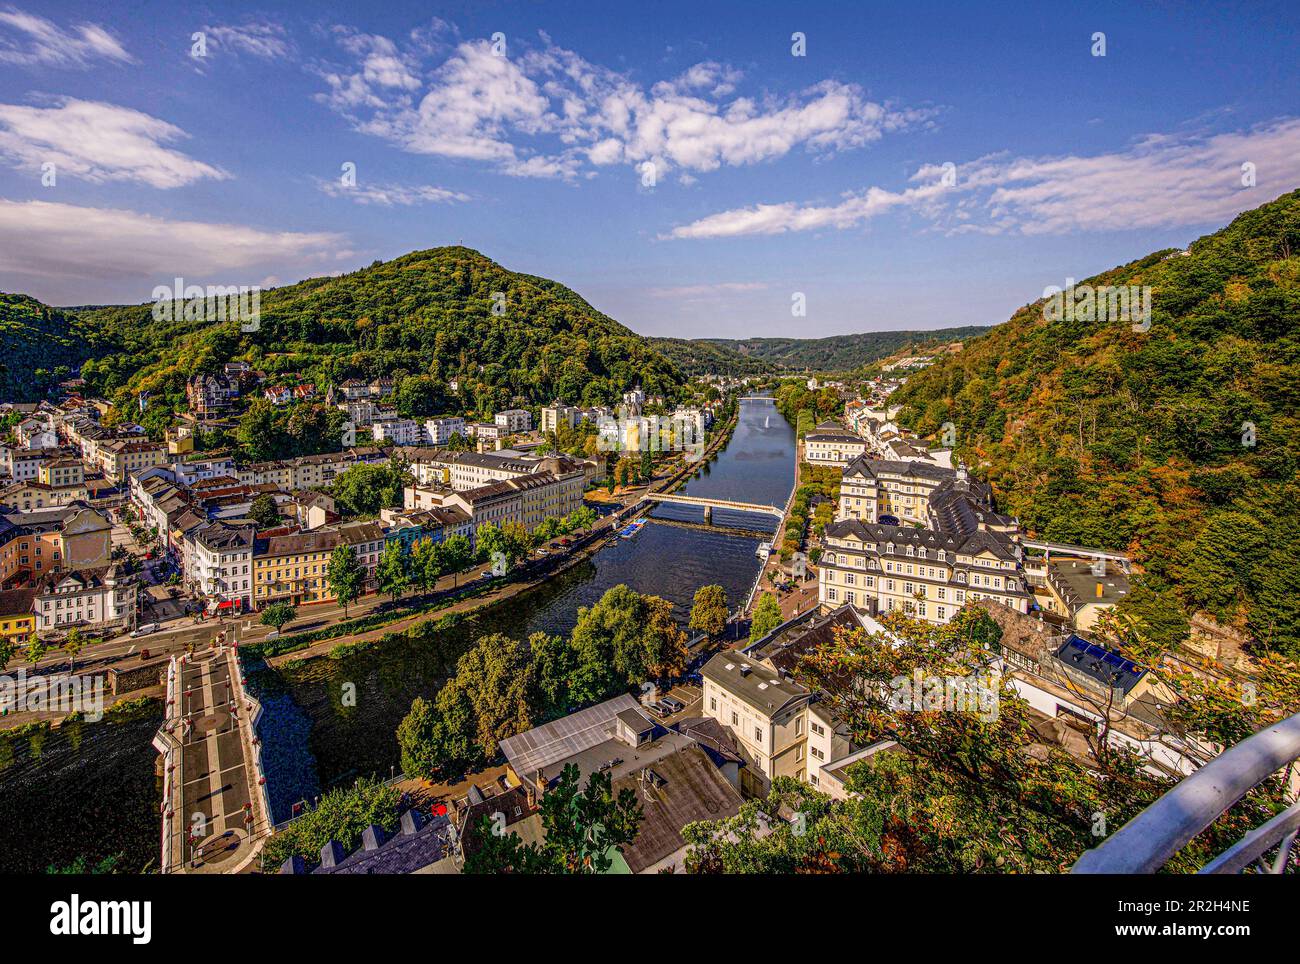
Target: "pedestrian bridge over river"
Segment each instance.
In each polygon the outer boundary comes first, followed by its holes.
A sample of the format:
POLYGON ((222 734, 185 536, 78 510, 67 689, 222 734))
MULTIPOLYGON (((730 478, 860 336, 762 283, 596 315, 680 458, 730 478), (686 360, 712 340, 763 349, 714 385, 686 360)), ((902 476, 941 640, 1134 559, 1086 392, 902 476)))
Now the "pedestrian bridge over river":
POLYGON ((783 517, 783 510, 775 506, 730 500, 699 497, 670 493, 646 493, 645 500, 653 502, 703 507, 705 511, 705 522, 711 522, 712 510, 716 508, 767 515, 773 517, 779 522, 783 517))

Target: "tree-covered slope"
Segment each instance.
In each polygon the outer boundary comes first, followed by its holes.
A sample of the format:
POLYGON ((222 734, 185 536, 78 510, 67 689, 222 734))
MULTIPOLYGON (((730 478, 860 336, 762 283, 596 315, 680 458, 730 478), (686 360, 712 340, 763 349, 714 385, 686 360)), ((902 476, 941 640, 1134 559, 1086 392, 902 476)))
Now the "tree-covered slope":
POLYGON ((88 356, 91 347, 75 318, 26 296, 0 293, 0 400, 31 401, 44 397, 53 381, 64 378, 88 356))
MULTIPOLYGON (((969 460, 984 465, 1005 510, 1017 514, 1032 532, 1052 540, 1128 550, 1148 573, 1147 584, 1166 601, 1246 625, 1262 643, 1298 651, 1300 640, 1300 496, 1296 475, 1300 454, 1300 192, 1294 192, 1236 218, 1230 225, 1193 243, 1187 252, 1161 251, 1088 280, 1090 286, 1151 285, 1151 325, 1144 333, 1125 320, 1046 322, 1042 301, 1023 307, 1008 321, 908 381, 897 394, 904 422, 929 435, 949 420, 956 425, 959 451, 969 460)), ((1162 598, 1138 595, 1158 609, 1162 598)))
POLYGON ((150 305, 88 309, 80 316, 116 349, 86 366, 84 373, 94 387, 122 404, 147 389, 155 400, 177 405, 189 375, 216 370, 225 360, 242 359, 268 374, 332 385, 352 377, 423 376, 425 389, 435 397, 456 379, 467 407, 488 409, 508 406, 518 399, 541 404, 558 397, 573 403, 608 403, 638 381, 651 393, 671 394, 683 379, 679 371, 644 339, 592 307, 573 291, 554 281, 509 271, 477 252, 463 247, 446 247, 416 252, 341 276, 311 279, 261 293, 260 331, 244 334, 236 322, 153 321, 150 305))

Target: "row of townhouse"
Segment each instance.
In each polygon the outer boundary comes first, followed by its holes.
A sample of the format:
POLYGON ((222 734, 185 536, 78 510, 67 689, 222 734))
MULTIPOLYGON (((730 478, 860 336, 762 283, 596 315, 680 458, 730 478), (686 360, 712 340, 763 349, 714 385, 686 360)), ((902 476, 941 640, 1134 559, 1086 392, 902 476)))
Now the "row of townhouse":
POLYGON ((342 451, 282 460, 254 463, 237 467, 237 480, 246 485, 276 485, 285 490, 300 490, 328 484, 353 465, 383 463, 388 461, 388 457, 383 450, 375 447, 351 447, 342 451))
POLYGON ((445 486, 457 491, 466 491, 493 482, 506 480, 545 471, 560 475, 579 470, 590 476, 586 461, 565 456, 538 456, 512 450, 493 452, 455 452, 445 449, 426 447, 405 447, 391 450, 390 455, 405 462, 419 486, 445 486))
POLYGON ((404 508, 417 510, 456 507, 468 516, 475 531, 482 525, 490 523, 499 527, 508 522, 520 523, 531 533, 544 519, 567 515, 582 505, 585 476, 580 469, 561 472, 538 471, 459 490, 445 485, 411 486, 404 489, 404 508))
POLYGON ((375 589, 375 572, 386 541, 384 528, 376 522, 352 522, 309 531, 256 539, 252 553, 253 587, 250 605, 260 608, 280 601, 296 605, 333 600, 335 596, 328 582, 328 568, 333 551, 343 546, 352 546, 365 573, 364 592, 375 589))

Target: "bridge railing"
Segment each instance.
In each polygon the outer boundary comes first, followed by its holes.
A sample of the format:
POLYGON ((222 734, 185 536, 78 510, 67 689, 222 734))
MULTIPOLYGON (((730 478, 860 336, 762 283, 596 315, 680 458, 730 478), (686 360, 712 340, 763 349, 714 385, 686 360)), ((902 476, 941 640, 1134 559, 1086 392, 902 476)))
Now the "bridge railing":
MULTIPOLYGON (((1186 778, 1097 847, 1082 854, 1070 872, 1136 874, 1155 873, 1197 835, 1254 788, 1279 771, 1288 770, 1300 757, 1300 712, 1257 733, 1235 745, 1186 778)), ((1292 794, 1291 805, 1204 866, 1199 873, 1239 873, 1251 868, 1264 873, 1282 873, 1290 867, 1292 851, 1300 824, 1300 802, 1292 794)))

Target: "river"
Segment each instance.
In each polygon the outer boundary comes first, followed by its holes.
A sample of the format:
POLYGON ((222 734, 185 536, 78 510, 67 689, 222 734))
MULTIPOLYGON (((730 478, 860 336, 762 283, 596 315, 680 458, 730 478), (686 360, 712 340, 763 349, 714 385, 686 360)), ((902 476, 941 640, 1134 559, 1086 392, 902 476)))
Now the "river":
MULTIPOLYGON (((650 515, 651 520, 634 538, 618 540, 546 585, 447 630, 432 645, 375 647, 340 659, 318 659, 285 666, 269 680, 262 673, 257 680, 266 708, 277 720, 265 743, 283 745, 289 733, 300 746, 284 748, 284 760, 268 775, 277 819, 283 818, 290 803, 366 774, 389 775, 399 767, 395 730, 416 696, 432 696, 454 669, 455 659, 480 636, 497 631, 520 639, 536 631, 567 635, 576 622, 579 608, 594 603, 610 588, 623 582, 639 592, 659 595, 673 604, 676 617, 685 623, 696 589, 710 583, 724 586, 731 610, 744 603, 762 566, 756 554, 760 539, 727 531, 729 526, 770 532, 776 523, 771 517, 720 509, 714 511, 712 530, 671 526, 671 521, 702 522, 703 509, 661 504, 650 515), (356 706, 344 705, 339 697, 347 683, 355 685, 356 706), (300 734, 311 733, 303 747, 300 734)), ((682 490, 685 494, 784 507, 795 481, 795 431, 769 401, 741 402, 738 426, 726 446, 682 490)))

